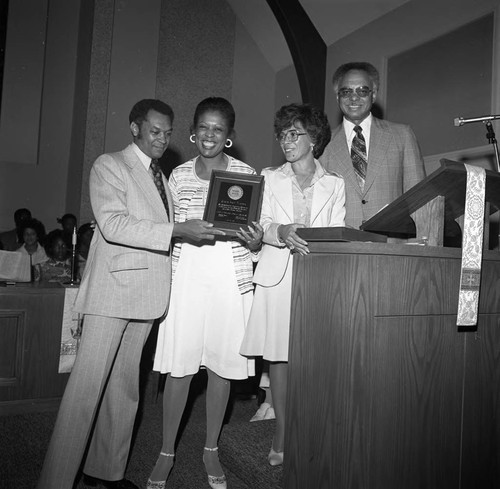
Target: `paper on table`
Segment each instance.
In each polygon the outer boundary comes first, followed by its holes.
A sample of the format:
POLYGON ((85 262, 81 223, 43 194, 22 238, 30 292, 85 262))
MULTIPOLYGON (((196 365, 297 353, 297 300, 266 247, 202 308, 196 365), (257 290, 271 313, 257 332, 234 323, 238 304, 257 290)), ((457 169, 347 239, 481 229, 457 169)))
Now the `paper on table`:
POLYGON ((23 253, 0 250, 0 280, 4 281, 21 282, 30 282, 31 278, 31 274, 30 259, 29 255, 23 253))

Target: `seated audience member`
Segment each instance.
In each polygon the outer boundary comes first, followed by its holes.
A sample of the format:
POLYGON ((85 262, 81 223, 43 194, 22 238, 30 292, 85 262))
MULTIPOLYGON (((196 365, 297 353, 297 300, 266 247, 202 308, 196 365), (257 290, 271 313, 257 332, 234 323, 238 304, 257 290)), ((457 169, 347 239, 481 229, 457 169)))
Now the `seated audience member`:
POLYGON ((85 267, 89 252, 90 246, 94 232, 95 223, 85 223, 78 228, 77 241, 77 252, 78 272, 79 276, 83 276, 83 271, 85 267))
POLYGON ((48 260, 34 267, 34 277, 35 281, 46 282, 56 282, 63 283, 71 280, 71 261, 69 255, 69 251, 63 237, 63 231, 58 229, 52 231, 47 235, 45 249, 48 256, 48 260))
POLYGON ((56 220, 61 225, 63 233, 63 238, 69 250, 73 249, 72 248, 72 237, 74 230, 77 226, 77 220, 76 216, 70 213, 67 213, 61 217, 56 220))
POLYGON ((19 248, 22 243, 21 228, 23 221, 27 220, 32 218, 31 212, 27 208, 22 208, 16 210, 14 214, 15 228, 9 231, 4 232, 0 234, 0 241, 3 245, 3 249, 6 251, 15 251, 19 248))
POLYGON ((269 362, 270 384, 274 413, 276 418, 275 431, 268 461, 270 465, 282 465, 284 457, 285 413, 292 278, 292 266, 294 254, 307 255, 309 251, 307 242, 297 234, 297 228, 310 227, 344 226, 345 210, 345 195, 344 180, 338 174, 324 170, 318 160, 330 139, 331 133, 327 117, 321 110, 309 105, 291 104, 283 107, 276 113, 273 130, 287 161, 279 167, 266 168, 261 172, 265 179, 264 192, 260 223, 264 231, 262 251, 254 275, 255 295, 240 352, 247 356, 261 356, 269 362))
POLYGON ((30 255, 31 259, 31 265, 33 266, 48 260, 48 257, 42 244, 44 243, 45 235, 45 229, 42 223, 36 219, 31 219, 22 222, 21 230, 22 246, 17 251, 30 255))

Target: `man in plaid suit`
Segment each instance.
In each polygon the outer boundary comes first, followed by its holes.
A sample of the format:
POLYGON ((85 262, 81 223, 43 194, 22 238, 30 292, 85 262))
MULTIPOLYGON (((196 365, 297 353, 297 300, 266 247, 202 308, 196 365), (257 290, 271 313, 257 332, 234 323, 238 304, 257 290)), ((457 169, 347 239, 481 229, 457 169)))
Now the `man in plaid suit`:
POLYGON ((371 108, 376 99, 379 85, 379 76, 377 70, 370 63, 356 62, 339 66, 333 77, 333 86, 339 106, 344 115, 343 123, 333 130, 331 140, 320 159, 325 168, 344 177, 346 196, 346 226, 357 228, 386 205, 390 203, 425 177, 424 165, 415 135, 409 126, 375 118, 371 113, 371 108), (360 178, 355 169, 351 155, 352 145, 359 127, 363 135, 366 154, 366 173, 364 178, 360 178))

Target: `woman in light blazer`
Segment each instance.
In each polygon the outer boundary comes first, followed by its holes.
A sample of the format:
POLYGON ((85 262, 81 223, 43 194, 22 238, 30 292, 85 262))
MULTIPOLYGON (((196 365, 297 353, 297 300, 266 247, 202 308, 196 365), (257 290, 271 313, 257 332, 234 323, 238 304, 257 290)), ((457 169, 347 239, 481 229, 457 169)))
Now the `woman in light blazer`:
POLYGON ((260 224, 264 230, 262 251, 254 276, 256 287, 254 300, 241 350, 242 354, 248 356, 262 356, 270 364, 270 381, 276 420, 276 428, 268 460, 271 465, 281 465, 283 461, 286 387, 291 297, 293 254, 298 253, 302 255, 309 253, 307 242, 297 235, 296 230, 302 227, 316 227, 343 226, 345 215, 345 197, 344 182, 341 176, 327 172, 317 160, 330 140, 331 132, 327 117, 321 110, 309 105, 292 104, 283 107, 275 114, 274 131, 286 158, 286 163, 280 166, 264 169, 265 185, 260 224))

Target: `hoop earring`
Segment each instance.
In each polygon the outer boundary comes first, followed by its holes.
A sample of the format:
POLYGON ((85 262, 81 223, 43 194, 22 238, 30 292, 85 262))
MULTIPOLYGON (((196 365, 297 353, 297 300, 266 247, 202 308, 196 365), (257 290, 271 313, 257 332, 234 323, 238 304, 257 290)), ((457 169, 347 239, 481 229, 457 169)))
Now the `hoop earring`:
POLYGON ((228 148, 232 147, 233 143, 233 141, 232 140, 228 138, 226 141, 225 146, 227 148, 228 148))
POLYGON ((189 139, 191 143, 195 143, 195 135, 193 134, 191 134, 189 138, 189 139))

